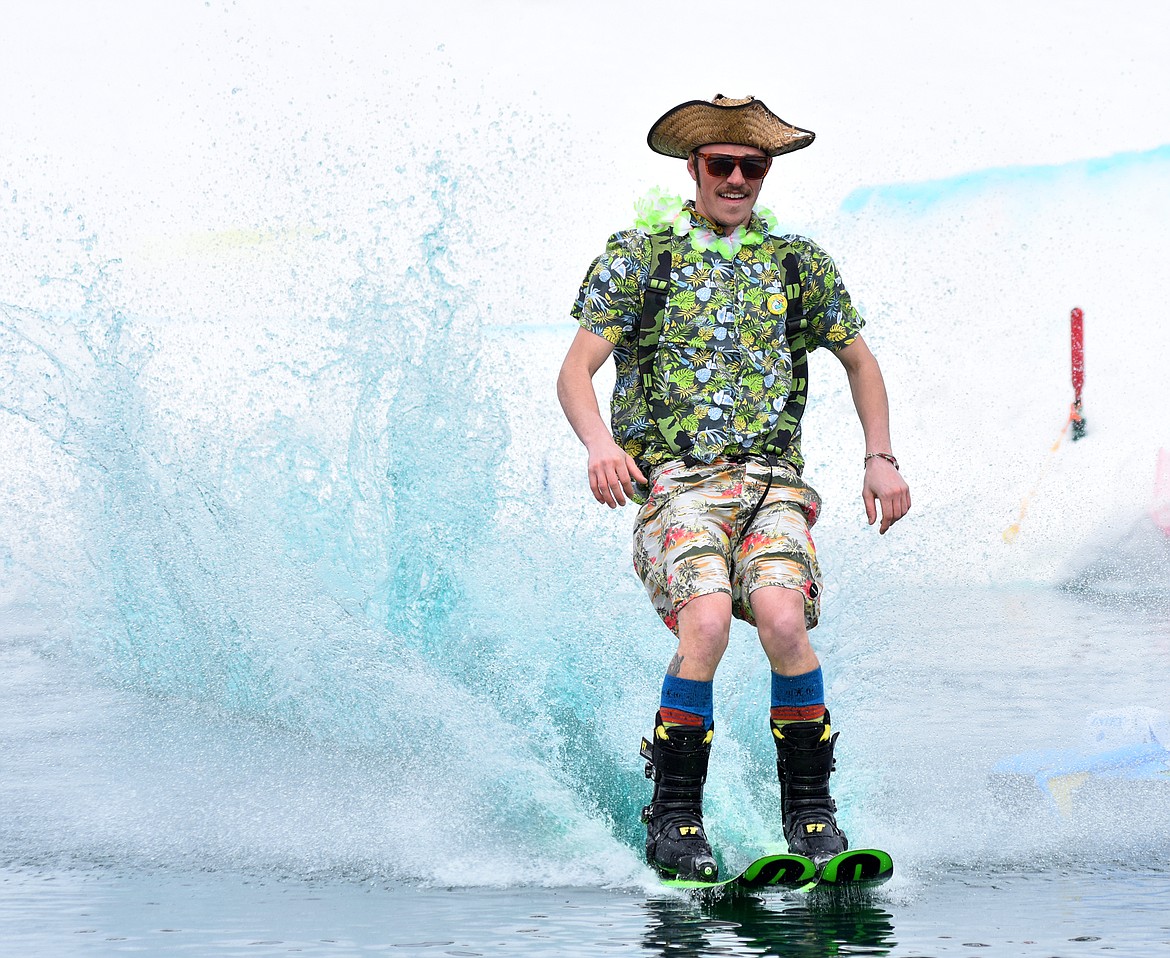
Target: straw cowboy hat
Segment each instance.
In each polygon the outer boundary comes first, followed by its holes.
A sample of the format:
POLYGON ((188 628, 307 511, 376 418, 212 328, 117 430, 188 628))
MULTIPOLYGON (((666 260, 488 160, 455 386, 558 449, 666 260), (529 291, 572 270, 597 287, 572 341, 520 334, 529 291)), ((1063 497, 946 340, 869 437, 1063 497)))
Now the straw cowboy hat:
POLYGON ((649 131, 647 142, 652 150, 666 156, 686 158, 697 148, 711 143, 725 143, 756 147, 772 157, 810 146, 816 134, 789 124, 770 111, 763 102, 752 97, 734 99, 718 94, 711 101, 691 100, 674 107, 656 121, 649 131))

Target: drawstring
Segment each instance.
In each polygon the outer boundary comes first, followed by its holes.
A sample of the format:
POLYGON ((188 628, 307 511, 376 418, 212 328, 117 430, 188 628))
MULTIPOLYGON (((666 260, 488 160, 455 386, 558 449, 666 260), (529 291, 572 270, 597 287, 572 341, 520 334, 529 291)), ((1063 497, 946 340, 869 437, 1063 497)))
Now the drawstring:
MULTIPOLYGON (((769 493, 774 480, 774 467, 780 462, 779 457, 771 454, 737 454, 735 455, 724 455, 719 458, 734 462, 747 464, 752 461, 760 461, 766 463, 769 469, 768 477, 763 494, 753 508, 742 530, 741 539, 745 538, 752 524, 755 520, 769 493)), ((689 454, 679 458, 685 465, 691 467, 707 465, 689 454)), ((651 488, 653 485, 653 477, 651 477, 651 488)), ((644 470, 644 474, 650 475, 644 470)))
POLYGON ((768 479, 763 493, 753 508, 743 528, 741 535, 741 541, 746 538, 750 530, 752 524, 755 520, 770 491, 774 476, 773 472, 773 468, 775 464, 773 456, 762 456, 761 458, 767 463, 769 470, 768 479))

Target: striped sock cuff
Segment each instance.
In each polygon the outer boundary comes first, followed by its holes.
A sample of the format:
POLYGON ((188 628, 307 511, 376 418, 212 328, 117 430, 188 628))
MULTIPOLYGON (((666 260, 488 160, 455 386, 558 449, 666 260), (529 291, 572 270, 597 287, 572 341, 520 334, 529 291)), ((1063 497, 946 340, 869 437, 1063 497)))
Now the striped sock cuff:
POLYGON ((661 722, 668 727, 677 726, 704 727, 706 723, 703 716, 683 710, 662 707, 658 710, 661 722))
POLYGON ((770 711, 770 716, 773 723, 780 724, 786 724, 796 722, 814 722, 823 721, 826 711, 826 706, 822 703, 817 705, 803 706, 773 706, 770 711))

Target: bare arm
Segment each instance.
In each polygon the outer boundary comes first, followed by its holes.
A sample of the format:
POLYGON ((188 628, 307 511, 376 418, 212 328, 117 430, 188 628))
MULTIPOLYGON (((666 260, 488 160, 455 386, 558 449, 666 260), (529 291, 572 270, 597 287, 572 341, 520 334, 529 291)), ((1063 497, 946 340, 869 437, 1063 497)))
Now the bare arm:
MULTIPOLYGON (((890 434, 888 398, 879 364, 863 340, 859 335, 853 343, 836 353, 847 373, 853 400, 864 433, 866 453, 892 453, 890 434)), ((893 464, 881 458, 873 458, 866 461, 863 488, 863 500, 870 525, 876 521, 878 503, 882 509, 880 531, 883 535, 890 526, 909 511, 911 504, 909 487, 893 464)))
POLYGON ((590 487, 596 500, 612 507, 626 504, 628 496, 632 495, 634 480, 643 483, 647 481, 631 457, 615 443, 600 413, 592 383, 593 376, 613 352, 613 346, 607 340, 584 329, 579 329, 562 364, 557 383, 558 398, 572 428, 587 450, 590 487))

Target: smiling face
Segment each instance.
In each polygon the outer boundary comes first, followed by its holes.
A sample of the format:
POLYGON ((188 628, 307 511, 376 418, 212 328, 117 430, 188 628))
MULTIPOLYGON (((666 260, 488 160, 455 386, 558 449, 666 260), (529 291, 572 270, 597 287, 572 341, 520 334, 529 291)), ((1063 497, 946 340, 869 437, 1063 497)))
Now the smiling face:
MULTIPOLYGON (((725 229, 733 229, 748 222, 764 180, 746 180, 738 164, 726 177, 711 176, 702 159, 692 154, 688 159, 688 171, 696 183, 696 210, 725 229)), ((697 153, 740 157, 745 156, 767 156, 764 152, 753 147, 731 144, 709 144, 699 148, 697 153)))

